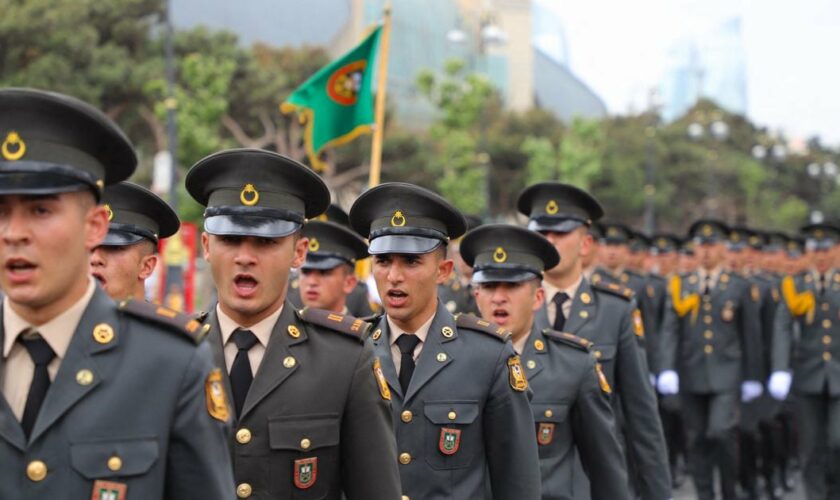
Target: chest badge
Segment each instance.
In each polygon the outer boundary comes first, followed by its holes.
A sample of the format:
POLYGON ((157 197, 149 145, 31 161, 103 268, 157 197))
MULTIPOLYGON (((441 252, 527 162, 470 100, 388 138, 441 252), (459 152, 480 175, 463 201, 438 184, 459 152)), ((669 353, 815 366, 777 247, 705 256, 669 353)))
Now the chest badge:
POLYGON ((391 399, 391 393, 384 375, 379 358, 375 358, 373 365, 373 372, 376 380, 379 387, 380 394, 383 400, 390 401, 391 399))
POLYGON ((207 410, 211 417, 223 422, 227 422, 230 416, 228 401, 225 390, 220 369, 216 368, 209 374, 205 383, 205 393, 207 410))
POLYGON ((556 427, 554 423, 545 422, 541 422, 538 429, 537 436, 537 440, 539 445, 543 446, 547 446, 553 442, 554 432, 556 427))
POLYGON ((93 485, 91 500, 126 500, 127 485, 123 483, 105 481, 101 480, 96 480, 93 485))
POLYGON ((507 362, 509 371, 509 381, 512 388, 517 391, 524 392, 528 387, 528 383, 521 364, 520 357, 515 355, 510 357, 507 362))
POLYGON ((439 451, 445 455, 453 455, 460 449, 461 430, 459 429, 447 428, 445 427, 441 429, 439 441, 439 451))
POLYGON ((310 458, 295 460, 294 465, 294 484, 299 489, 307 489, 311 487, 315 484, 317 477, 317 472, 318 458, 315 457, 310 458))

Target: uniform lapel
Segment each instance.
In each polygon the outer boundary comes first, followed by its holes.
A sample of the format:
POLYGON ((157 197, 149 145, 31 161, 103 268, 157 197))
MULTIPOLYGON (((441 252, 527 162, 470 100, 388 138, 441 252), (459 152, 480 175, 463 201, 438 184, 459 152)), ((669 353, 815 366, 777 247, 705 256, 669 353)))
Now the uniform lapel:
MULTIPOLYGON (((0 437, 19 450, 24 451, 26 444, 25 437, 21 425, 15 417, 5 397, 0 394, 0 437)), ((2 307, 0 307, 0 350, 2 347, 5 335, 2 311, 2 307)), ((5 359, 2 355, 2 351, 0 351, 0 375, 4 371, 5 359)))
POLYGON ((46 396, 30 437, 30 442, 34 442, 44 433, 72 407, 101 384, 114 376, 119 366, 119 347, 122 326, 115 304, 98 286, 77 327, 58 372, 46 396), (103 323, 109 325, 114 331, 114 339, 104 345, 95 341, 92 334, 95 327, 103 323), (88 370, 92 375, 92 379, 84 375, 83 370, 88 370))
POLYGON ((414 372, 406 392, 405 400, 407 404, 414 395, 418 393, 432 378, 446 366, 453 362, 453 351, 451 342, 457 338, 457 328, 453 317, 439 301, 435 317, 430 327, 414 372), (453 335, 447 338, 443 336, 442 332, 445 327, 451 328, 453 335))
POLYGON ((306 328, 296 317, 293 305, 287 301, 273 329, 265 354, 254 378, 245 400, 240 418, 242 419, 271 392, 280 385, 300 367, 301 356, 294 356, 293 347, 305 342, 308 338, 306 328), (300 333, 299 338, 294 338, 288 335, 287 330, 290 325, 295 325, 300 333), (287 368, 286 364, 286 358, 294 358, 294 364, 287 368))
POLYGON ((570 311, 570 316, 566 321, 564 331, 574 334, 577 334, 590 318, 594 317, 596 310, 594 295, 588 280, 583 278, 574 299, 570 311))
POLYGON ((535 324, 532 328, 527 341, 522 352, 521 356, 527 369, 527 378, 530 380, 543 370, 545 354, 547 353, 547 344, 541 330, 537 328, 535 324), (541 349, 537 349, 536 346, 541 346, 541 349))
POLYGON ((404 399, 404 395, 399 381, 391 351, 390 344, 390 334, 387 320, 385 316, 381 316, 378 324, 374 330, 373 338, 371 337, 374 347, 375 355, 379 358, 382 370, 386 380, 392 390, 402 399, 404 399))

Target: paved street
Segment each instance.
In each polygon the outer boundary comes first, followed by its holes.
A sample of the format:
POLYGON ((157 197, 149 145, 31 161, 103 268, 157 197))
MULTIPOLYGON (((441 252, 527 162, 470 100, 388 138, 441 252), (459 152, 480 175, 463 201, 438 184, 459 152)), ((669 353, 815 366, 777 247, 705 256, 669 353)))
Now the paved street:
MULTIPOLYGON (((680 489, 674 492, 674 496, 675 500, 694 500, 697 498, 690 480, 686 480, 680 489)), ((799 476, 797 479, 797 483, 795 491, 787 494, 783 497, 786 500, 805 500, 805 496, 799 476)), ((766 499, 765 495, 762 499, 766 499)))

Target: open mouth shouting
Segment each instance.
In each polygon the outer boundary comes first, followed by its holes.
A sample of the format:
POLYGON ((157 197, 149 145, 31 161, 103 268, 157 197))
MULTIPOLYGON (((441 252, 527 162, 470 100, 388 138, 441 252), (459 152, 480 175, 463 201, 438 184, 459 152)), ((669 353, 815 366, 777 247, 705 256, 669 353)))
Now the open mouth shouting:
POLYGON ((401 290, 397 289, 389 289, 386 293, 386 302, 389 307, 396 308, 404 307, 407 303, 409 297, 407 293, 401 290))
POLYGON ((494 308, 492 312, 492 318, 495 323, 501 326, 505 326, 508 321, 510 316, 508 311, 503 308, 494 308))
POLYGON ((254 296, 257 292, 259 282, 253 275, 246 273, 237 273, 233 280, 234 290, 237 295, 242 298, 249 298, 254 296))
POLYGON ((36 264, 22 257, 13 257, 6 260, 4 267, 4 270, 6 277, 11 285, 22 284, 26 283, 32 279, 38 267, 36 264))

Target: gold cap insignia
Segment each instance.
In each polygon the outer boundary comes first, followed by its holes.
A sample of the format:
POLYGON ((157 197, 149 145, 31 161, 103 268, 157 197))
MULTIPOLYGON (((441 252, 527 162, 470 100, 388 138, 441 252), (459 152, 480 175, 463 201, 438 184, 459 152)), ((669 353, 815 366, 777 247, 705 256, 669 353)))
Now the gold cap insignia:
POLYGON ((211 371, 206 380, 205 385, 206 406, 207 410, 211 417, 223 422, 227 422, 230 415, 229 406, 222 379, 221 368, 216 368, 211 371))
POLYGON ((297 339, 301 336, 301 333, 298 328, 294 325, 290 325, 287 327, 287 331, 290 337, 297 339))
POLYGON ((112 327, 105 323, 100 323, 94 327, 93 332, 93 337, 96 342, 101 344, 105 344, 109 343, 113 340, 114 336, 114 332, 112 327))
POLYGON ((615 237, 619 236, 619 230, 615 227, 609 227, 607 230, 607 236, 611 237, 615 237))
POLYGON ((713 233, 713 229, 711 225, 707 224, 703 226, 701 230, 703 235, 707 237, 712 235, 713 233))
POLYGON ((259 193, 253 184, 249 183, 245 185, 240 193, 240 200, 242 204, 248 206, 252 206, 257 204, 259 200, 259 193))
POLYGON ((497 263, 502 263, 506 261, 508 256, 503 247, 497 247, 493 255, 493 260, 497 263))
POLYGON ((555 200, 551 200, 545 205, 545 210, 547 214, 552 215, 556 214, 559 210, 559 206, 557 204, 555 200))
POLYGON ((11 130, 8 134, 0 148, 3 158, 9 161, 15 161, 20 159, 26 154, 26 145, 17 132, 11 130))
POLYGON ((316 220, 323 221, 327 221, 329 220, 326 214, 327 213, 325 213, 316 217, 316 220))
POLYGON ((394 213, 390 221, 391 226, 396 227, 403 227, 406 223, 406 219, 401 211, 397 210, 394 213))
POLYGON ((731 240, 734 242, 739 242, 740 240, 740 234, 736 232, 733 232, 731 235, 731 240))
POLYGON ((657 240, 657 243, 658 247, 663 248, 664 248, 667 246, 668 242, 665 238, 661 238, 657 240))
POLYGON ((814 236, 817 238, 823 238, 824 236, 825 235, 823 230, 821 229, 816 229, 814 232, 814 236))
POLYGON ((112 209, 109 204, 105 204, 104 207, 106 211, 108 217, 108 221, 112 221, 114 217, 114 213, 112 209))
POLYGON ((308 247, 309 251, 313 252, 317 252, 320 248, 320 243, 317 239, 317 238, 312 237, 309 241, 308 247))
POLYGON ((759 243, 759 238, 756 236, 752 236, 751 238, 750 236, 749 242, 751 245, 755 245, 759 243))

